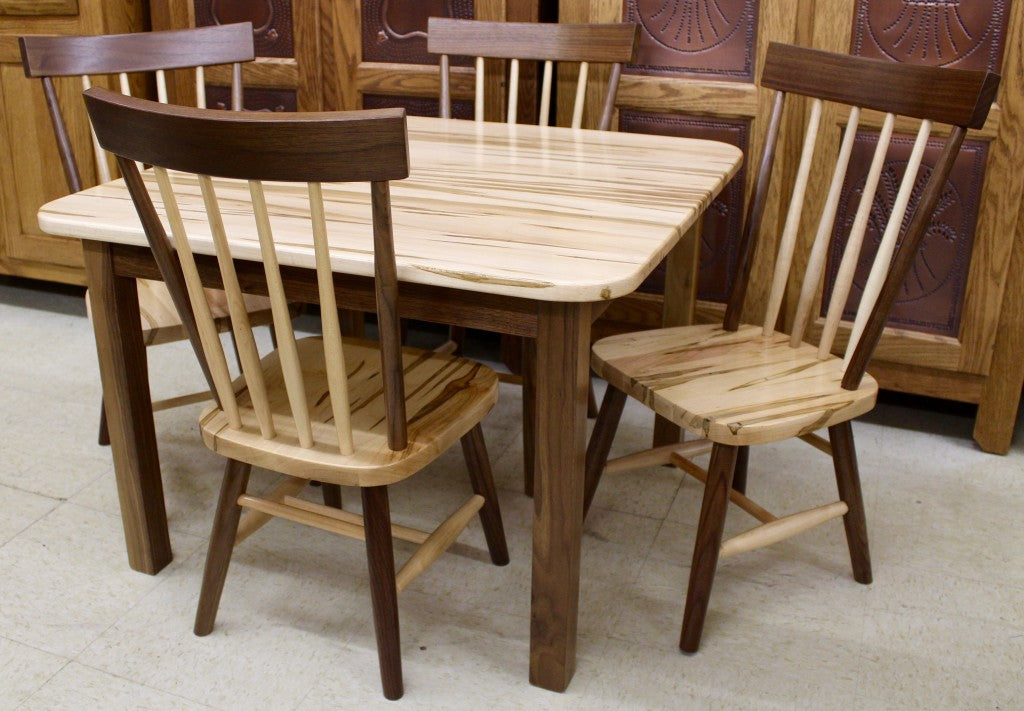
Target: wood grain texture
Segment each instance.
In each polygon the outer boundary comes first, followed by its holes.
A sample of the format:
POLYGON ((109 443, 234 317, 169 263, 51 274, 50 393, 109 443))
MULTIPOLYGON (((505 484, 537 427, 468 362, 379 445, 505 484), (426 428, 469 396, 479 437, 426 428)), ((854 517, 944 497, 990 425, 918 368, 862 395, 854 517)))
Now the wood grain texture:
POLYGON ((760 82, 761 86, 790 93, 818 96, 823 99, 919 118, 928 118, 938 122, 977 128, 983 127, 991 104, 995 98, 1000 76, 991 72, 943 69, 933 67, 876 60, 796 46, 773 43, 769 45, 765 66, 760 82))
POLYGON ((737 448, 716 443, 711 455, 693 552, 680 639, 680 650, 689 653, 696 652, 699 646, 713 581, 717 565, 728 504, 736 458, 737 448))
POLYGON ((434 54, 463 55, 476 57, 580 62, 629 63, 635 58, 638 26, 630 23, 586 24, 491 22, 431 17, 428 23, 428 51, 434 54))
POLYGON ((857 390, 842 389, 842 360, 834 356, 818 361, 815 347, 805 344, 791 349, 787 334, 761 335, 759 327, 745 324, 733 333, 717 325, 700 325, 609 337, 593 345, 592 366, 599 375, 659 413, 701 437, 733 445, 756 444, 796 436, 861 415, 873 408, 878 385, 867 375, 857 390))
MULTIPOLYGON (((401 281, 541 300, 602 301, 632 292, 737 170, 740 151, 721 143, 649 135, 595 132, 517 125, 513 133, 506 125, 408 117, 411 176, 391 186, 397 267, 401 281)), ((53 233, 139 245, 146 244, 123 186, 114 182, 66 198, 39 211, 40 224, 53 233)), ((370 217, 364 191, 357 185, 324 185, 333 271, 368 276, 372 273, 370 217)), ((293 212, 297 197, 288 190, 267 188, 267 199, 284 266, 309 267, 313 262, 307 227, 293 212)), ((229 207, 233 200, 248 200, 246 185, 216 181, 236 259, 259 259, 259 243, 251 220, 231 218, 229 207)), ((189 218, 188 200, 199 200, 198 189, 184 183, 180 199, 198 253, 212 253, 212 240, 199 219, 189 218)))
POLYGON ((370 582, 370 589, 381 679, 385 697, 392 700, 400 698, 403 694, 402 670, 396 581, 387 487, 380 486, 361 488, 365 526, 367 558, 370 582))
POLYGON ((87 275, 91 286, 90 297, 105 407, 110 427, 111 450, 115 465, 115 472, 130 567, 153 575, 170 562, 172 557, 153 420, 151 413, 145 349, 139 327, 140 319, 134 279, 114 275, 109 245, 93 242, 83 245, 87 275))
POLYGON ((138 72, 196 66, 201 63, 211 65, 253 60, 255 56, 252 41, 252 26, 249 22, 192 29, 142 33, 70 37, 26 36, 19 39, 26 76, 76 76, 86 74, 107 74, 121 72, 138 72))
POLYGON ((327 388, 323 345, 318 337, 298 341, 298 354, 302 367, 307 400, 312 407, 313 448, 302 447, 298 441, 277 352, 268 355, 262 361, 277 437, 273 440, 263 440, 243 381, 235 382, 243 426, 240 431, 229 427, 226 415, 213 405, 203 413, 200 423, 206 445, 223 455, 294 476, 353 486, 376 486, 396 482, 412 474, 454 444, 486 414, 497 400, 497 380, 493 371, 472 361, 411 349, 402 349, 403 367, 408 396, 406 405, 409 421, 408 446, 399 452, 389 448, 378 346, 376 342, 344 339, 345 361, 348 370, 354 450, 353 455, 340 455, 327 388))
POLYGON ((79 11, 78 0, 0 0, 0 15, 43 16, 77 15, 79 11))
POLYGON ((398 180, 407 176, 408 160, 403 109, 356 112, 281 114, 257 112, 225 112, 164 105, 96 88, 85 93, 86 104, 102 147, 120 156, 173 170, 227 178, 308 182, 398 180), (224 160, 222 151, 229 152, 233 160, 224 160))
POLYGON ((536 424, 538 433, 558 433, 537 440, 534 503, 530 682, 548 689, 562 691, 567 687, 575 668, 576 637, 584 492, 584 459, 586 410, 589 375, 585 356, 589 345, 590 312, 584 304, 542 303, 538 331, 535 387, 537 403, 536 424))
POLYGON ((475 118, 482 121, 485 115, 485 59, 510 59, 507 86, 506 114, 508 123, 516 123, 524 112, 518 109, 520 60, 545 61, 540 112, 536 111, 533 94, 536 89, 533 79, 534 67, 526 68, 531 95, 527 97, 525 113, 537 118, 536 123, 547 125, 550 121, 551 61, 559 61, 559 75, 567 70, 566 63, 577 63, 576 86, 570 125, 575 128, 583 126, 585 104, 589 93, 598 105, 600 120, 587 123, 602 130, 610 129, 622 63, 635 59, 639 27, 628 23, 592 24, 488 22, 431 17, 428 30, 428 52, 441 55, 441 83, 440 92, 441 116, 450 117, 452 96, 449 55, 466 55, 475 58, 475 118), (595 81, 588 82, 589 63, 612 63, 610 80, 603 69, 595 74, 595 81))
POLYGON ((206 636, 212 631, 236 539, 241 511, 238 500, 246 491, 251 470, 251 465, 229 459, 226 464, 210 538, 193 631, 198 636, 206 636))

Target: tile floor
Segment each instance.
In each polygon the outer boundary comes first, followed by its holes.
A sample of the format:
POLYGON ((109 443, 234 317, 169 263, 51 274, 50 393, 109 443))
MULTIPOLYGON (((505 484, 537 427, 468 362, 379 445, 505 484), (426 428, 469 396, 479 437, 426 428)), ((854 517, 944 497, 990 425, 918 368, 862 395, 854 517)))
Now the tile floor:
MULTIPOLYGON (((675 647, 700 492, 699 485, 664 467, 606 480, 585 528, 577 671, 567 694, 548 693, 527 684, 531 501, 521 493, 519 393, 509 386, 485 424, 513 559, 506 568, 489 565, 478 525, 400 598, 406 696, 396 705, 380 695, 362 545, 276 520, 242 546, 234 558, 215 632, 202 640, 190 632, 220 466, 199 441, 193 406, 156 416, 175 561, 157 577, 134 573, 127 568, 109 451, 94 444, 100 392, 91 335, 79 294, 2 278, 0 301, 0 709, 331 709, 404 707, 418 709, 631 709, 1024 708, 1024 427, 1009 457, 984 455, 971 443, 971 414, 884 404, 856 425, 876 580, 870 587, 853 583, 839 521, 778 546, 722 562, 699 655, 683 656, 675 647)), ((822 502, 835 491, 829 461, 806 445, 792 443, 756 449, 751 463, 750 491, 769 505, 790 510, 822 502)), ((414 524, 433 521, 469 489, 457 450, 394 491, 391 507, 397 519, 414 524)), ((202 384, 188 350, 171 344, 150 350, 153 390, 159 398, 202 384)), ((631 403, 616 443, 623 453, 649 437, 649 416, 631 403)), ((728 522, 734 533, 750 523, 736 509, 728 522)), ((260 472, 255 486, 269 487, 274 477, 260 472)))

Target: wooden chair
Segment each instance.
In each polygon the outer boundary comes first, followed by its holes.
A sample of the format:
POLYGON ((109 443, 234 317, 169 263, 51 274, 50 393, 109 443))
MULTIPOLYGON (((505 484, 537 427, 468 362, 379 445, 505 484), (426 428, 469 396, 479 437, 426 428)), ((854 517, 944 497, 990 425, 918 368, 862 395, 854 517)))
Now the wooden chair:
MULTIPOLYGON (((166 72, 175 69, 194 69, 198 106, 205 107, 204 65, 232 64, 232 110, 242 109, 241 63, 254 60, 255 55, 251 22, 226 25, 176 31, 92 36, 26 36, 19 38, 24 70, 28 77, 41 79, 68 188, 74 193, 82 190, 84 185, 59 103, 53 79, 57 77, 80 77, 84 90, 91 86, 90 76, 117 75, 121 93, 131 94, 129 74, 154 72, 157 94, 161 103, 168 101, 166 72)), ((138 291, 144 339, 148 346, 183 340, 189 337, 189 324, 181 322, 166 283, 138 279, 138 291)), ((206 293, 219 331, 228 331, 228 311, 224 292, 211 289, 206 293)), ((271 320, 269 301, 264 297, 245 294, 245 306, 256 324, 269 324, 271 320)), ((107 157, 96 143, 93 135, 94 158, 96 183, 109 182, 112 176, 107 157)), ((154 411, 201 401, 209 396, 205 391, 152 403, 154 411)), ((101 406, 99 444, 109 444, 104 410, 101 406)))
POLYGON ((1000 78, 994 74, 891 63, 772 43, 768 48, 761 85, 777 91, 766 145, 745 224, 735 285, 721 325, 700 325, 627 334, 603 339, 592 347, 592 368, 610 383, 587 451, 587 508, 602 473, 671 462, 705 483, 679 646, 685 652, 697 651, 718 559, 773 543, 842 515, 855 579, 867 585, 872 579, 865 518, 850 421, 874 407, 878 383, 865 372, 894 301, 910 269, 968 128, 982 128, 1000 78), (832 455, 840 501, 779 518, 745 496, 748 446, 791 438, 801 438, 832 455), (739 323, 756 240, 765 227, 761 220, 772 172, 783 107, 791 102, 799 112, 809 106, 806 134, 793 185, 782 192, 792 196, 776 255, 774 277, 762 324, 739 323), (790 334, 775 329, 790 274, 818 130, 835 131, 823 117, 823 100, 850 106, 849 116, 806 268, 790 334), (821 284, 839 200, 862 110, 884 112, 879 140, 828 300, 823 302, 821 284), (627 394, 703 439, 638 453, 605 463, 627 394), (921 119, 916 141, 889 215, 890 205, 874 197, 894 126, 913 125, 909 119, 921 119), (870 219, 884 228, 853 322, 844 324, 845 354, 832 355, 870 219), (722 543, 725 514, 729 500, 759 520, 761 525, 722 543), (953 125, 934 132, 946 138, 932 167, 920 167, 934 122, 953 125), (693 463, 689 457, 711 450, 707 472, 693 463), (921 196, 908 220, 908 204, 914 194, 921 196), (815 345, 804 340, 811 330, 820 332, 815 345), (813 432, 827 427, 828 441, 813 432), (811 316, 826 313, 814 324, 811 316))
POLYGON ((451 54, 475 57, 474 119, 484 121, 485 91, 484 59, 507 59, 509 63, 506 122, 516 123, 518 114, 520 61, 543 61, 538 124, 549 124, 554 68, 554 62, 579 64, 571 124, 574 129, 582 127, 590 64, 611 64, 611 74, 604 92, 599 130, 609 130, 611 124, 622 65, 635 60, 639 26, 631 23, 600 24, 521 23, 466 20, 431 17, 428 21, 428 52, 440 55, 440 112, 442 118, 451 118, 451 54))
MULTIPOLYGON (((591 64, 611 64, 611 71, 601 101, 602 111, 597 130, 610 130, 623 63, 630 63, 636 58, 639 26, 631 23, 585 24, 492 22, 431 17, 428 21, 428 52, 440 55, 440 114, 442 118, 451 118, 452 84, 451 55, 475 57, 474 88, 474 120, 483 122, 485 113, 485 59, 509 60, 505 116, 507 123, 517 123, 520 88, 520 65, 522 61, 543 62, 539 109, 536 123, 543 125, 551 123, 554 65, 578 64, 571 123, 572 128, 582 128, 591 64)), ((524 430, 524 490, 530 496, 533 491, 533 432, 527 426, 524 430)), ((522 375, 499 373, 500 380, 519 384, 528 381, 533 370, 532 349, 525 347, 522 351, 522 375)), ((461 347, 464 336, 463 328, 451 328, 449 341, 440 349, 455 352, 461 347)), ((527 382, 524 392, 524 422, 531 422, 533 409, 532 389, 527 382)), ((502 338, 503 350, 512 353, 512 363, 519 347, 512 345, 520 339, 502 338)), ((597 408, 592 384, 589 399, 589 415, 596 416, 597 408)))
MULTIPOLYGON (((100 145, 116 155, 154 252, 171 249, 148 192, 155 181, 167 214, 201 341, 217 400, 201 415, 200 426, 207 446, 229 458, 212 533, 195 626, 197 636, 211 632, 233 545, 273 515, 365 541, 384 694, 393 699, 403 695, 396 595, 449 546, 477 512, 480 516, 493 562, 503 566, 509 559, 480 423, 497 399, 497 377, 491 369, 464 358, 400 347, 397 311, 398 285, 392 233, 389 182, 409 175, 404 111, 400 109, 328 114, 236 115, 159 104, 93 88, 84 95, 100 145), (341 338, 321 182, 369 181, 372 218, 373 261, 380 341, 341 338), (287 246, 311 240, 316 257, 323 337, 295 339, 283 287, 274 228, 263 194, 263 180, 306 183, 312 237, 294 229, 277 237, 287 246), (247 180, 254 226, 243 228, 257 233, 280 346, 261 360, 255 348, 212 176, 247 180), (415 474, 461 438, 475 494, 431 533, 390 524, 387 486, 415 474), (212 236, 242 364, 243 375, 232 383, 192 251, 190 233, 212 236), (296 498, 296 493, 312 479, 361 488, 363 516, 296 498), (252 464, 285 473, 285 483, 266 497, 245 493, 252 464), (205 219, 181 215, 174 190, 202 192, 207 213, 205 219), (396 576, 391 536, 421 544, 396 576), (154 165, 155 180, 143 179, 132 161, 154 165), (238 526, 243 506, 254 512, 238 526)), ((232 215, 245 208, 244 183, 230 197, 232 215)))

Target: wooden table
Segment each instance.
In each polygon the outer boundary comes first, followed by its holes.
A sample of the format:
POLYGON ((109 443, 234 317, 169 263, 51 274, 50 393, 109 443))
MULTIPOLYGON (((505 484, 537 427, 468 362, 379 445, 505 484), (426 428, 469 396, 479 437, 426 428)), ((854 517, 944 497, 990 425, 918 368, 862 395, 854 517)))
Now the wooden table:
MULTIPOLYGON (((581 539, 590 324, 610 300, 632 292, 664 257, 670 257, 667 293, 692 307, 696 229, 701 214, 739 168, 741 151, 723 143, 656 136, 410 117, 409 130, 412 172, 408 179, 391 184, 402 317, 481 328, 536 339, 535 485, 534 502, 530 682, 549 689, 564 691, 574 672, 581 539)), ((171 555, 134 278, 160 278, 123 182, 116 181, 52 202, 39 211, 39 223, 49 233, 82 238, 117 481, 130 566, 152 575, 169 563, 171 555)), ((354 310, 373 311, 371 236, 366 185, 324 185, 338 303, 354 310)), ((289 298, 308 302, 317 301, 308 223, 295 186, 267 186, 267 196, 278 239, 290 244, 280 257, 289 298)), ((266 293, 254 224, 246 214, 235 215, 225 211, 243 290, 266 293)), ((198 190, 192 201, 184 198, 181 209, 193 235, 207 229, 198 190)), ((221 198, 248 195, 244 184, 217 180, 221 198)), ((201 263, 204 280, 217 287, 219 275, 212 256, 201 263)), ((684 322, 690 314, 679 306, 665 309, 667 322, 684 322)), ((196 250, 212 254, 212 241, 196 250)))

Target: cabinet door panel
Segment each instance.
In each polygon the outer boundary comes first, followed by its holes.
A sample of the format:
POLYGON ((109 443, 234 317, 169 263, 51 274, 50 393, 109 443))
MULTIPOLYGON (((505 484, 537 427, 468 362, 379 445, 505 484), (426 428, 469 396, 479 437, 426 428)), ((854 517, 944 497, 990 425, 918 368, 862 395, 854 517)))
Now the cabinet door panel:
MULTIPOLYGON (((143 0, 127 0, 116 3, 47 1, 43 2, 0 2, 0 179, 0 273, 72 283, 84 283, 80 241, 46 235, 37 227, 36 212, 42 204, 65 195, 68 191, 40 81, 24 77, 17 37, 26 34, 93 34, 130 32, 142 29, 143 0)), ((93 156, 80 82, 68 79, 55 82, 59 100, 65 112, 68 131, 86 187, 94 184, 93 156)))

